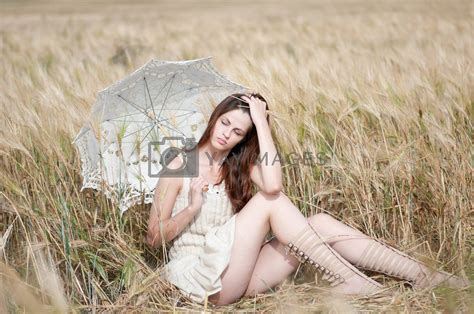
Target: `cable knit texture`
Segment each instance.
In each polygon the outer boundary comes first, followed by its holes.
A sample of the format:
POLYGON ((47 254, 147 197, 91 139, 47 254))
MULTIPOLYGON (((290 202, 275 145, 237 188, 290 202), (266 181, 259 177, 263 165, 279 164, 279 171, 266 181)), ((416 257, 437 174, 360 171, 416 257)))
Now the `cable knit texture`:
MULTIPOLYGON (((233 244, 235 229, 235 217, 230 200, 225 190, 225 181, 218 185, 210 185, 208 191, 204 193, 204 198, 202 208, 193 218, 187 227, 177 236, 173 240, 168 253, 169 261, 164 267, 161 276, 179 288, 183 293, 196 302, 203 303, 205 298, 221 290, 222 286, 220 276, 228 265, 230 260, 231 250, 233 244)), ((172 217, 185 208, 188 204, 190 178, 184 177, 183 185, 178 195, 172 213, 172 217)))

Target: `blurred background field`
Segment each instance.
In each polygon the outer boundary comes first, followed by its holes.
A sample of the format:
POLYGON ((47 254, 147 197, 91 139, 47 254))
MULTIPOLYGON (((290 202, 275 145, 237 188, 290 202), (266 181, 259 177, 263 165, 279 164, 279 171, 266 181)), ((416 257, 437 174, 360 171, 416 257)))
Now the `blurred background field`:
MULTIPOLYGON (((0 257, 0 311, 132 311, 211 310, 211 305, 200 306, 179 298, 178 291, 156 277, 164 261, 164 250, 151 250, 143 243, 149 206, 136 206, 120 218, 117 206, 95 191, 81 191, 80 159, 71 141, 86 119, 98 92, 151 59, 180 60, 212 56, 215 67, 228 78, 259 91, 269 102, 275 139, 281 153, 312 151, 330 156, 329 162, 319 166, 284 165, 285 191, 306 215, 321 212, 328 213, 439 268, 473 278, 473 119, 474 111, 473 48, 473 3, 469 1, 136 1, 0 1, 0 257)), ((456 291, 445 288, 415 292, 398 281, 376 274, 369 275, 400 293, 392 298, 333 300, 323 294, 309 271, 303 267, 275 291, 213 310, 305 312, 314 310, 345 312, 364 310, 469 312, 473 307, 472 290, 456 291)))

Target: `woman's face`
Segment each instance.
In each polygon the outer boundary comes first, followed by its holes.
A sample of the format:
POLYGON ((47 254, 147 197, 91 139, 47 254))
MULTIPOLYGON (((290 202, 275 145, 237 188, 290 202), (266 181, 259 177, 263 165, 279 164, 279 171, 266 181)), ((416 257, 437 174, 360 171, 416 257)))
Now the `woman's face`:
POLYGON ((252 125, 252 121, 249 114, 239 109, 236 109, 223 114, 218 118, 216 123, 214 127, 213 133, 211 138, 211 142, 212 146, 218 149, 223 150, 230 150, 242 140, 250 129, 252 125))

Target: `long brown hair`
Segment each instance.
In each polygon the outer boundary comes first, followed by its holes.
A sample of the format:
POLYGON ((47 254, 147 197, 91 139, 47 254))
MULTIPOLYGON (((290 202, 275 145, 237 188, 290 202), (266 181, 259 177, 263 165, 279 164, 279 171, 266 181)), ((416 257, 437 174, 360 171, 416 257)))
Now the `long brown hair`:
MULTIPOLYGON (((220 172, 220 178, 225 180, 226 191, 232 204, 233 209, 235 213, 239 212, 250 199, 252 196, 252 182, 250 176, 250 168, 252 163, 255 163, 260 153, 257 132, 252 120, 252 125, 250 129, 242 140, 232 148, 224 162, 222 164, 220 172)), ((221 115, 232 110, 239 109, 250 115, 250 110, 247 103, 242 100, 242 96, 248 96, 248 94, 238 93, 234 93, 226 98, 218 104, 210 116, 208 124, 196 147, 200 148, 209 141, 216 123, 221 115)), ((257 93, 252 93, 251 95, 267 103, 264 97, 257 93)), ((267 115, 267 123, 269 123, 269 119, 267 115)), ((268 111, 268 103, 266 108, 268 111)))

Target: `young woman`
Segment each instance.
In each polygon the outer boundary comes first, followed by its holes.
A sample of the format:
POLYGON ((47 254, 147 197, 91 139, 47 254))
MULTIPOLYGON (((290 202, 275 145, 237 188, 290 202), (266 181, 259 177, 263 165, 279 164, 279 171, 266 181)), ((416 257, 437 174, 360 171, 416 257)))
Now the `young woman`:
MULTIPOLYGON (((162 277, 173 284, 194 301, 203 303, 206 298, 213 304, 229 304, 242 297, 264 292, 280 283, 297 268, 300 262, 309 263, 324 274, 323 278, 330 282, 331 290, 338 293, 365 295, 380 291, 382 286, 359 271, 358 268, 376 271, 410 281, 415 288, 429 288, 444 282, 451 286, 460 287, 468 285, 468 281, 444 272, 433 270, 411 257, 342 223, 326 214, 317 214, 308 218, 303 216, 282 191, 282 171, 270 130, 267 103, 261 95, 233 94, 224 99, 213 111, 206 129, 196 147, 199 158, 199 176, 194 178, 184 177, 160 178, 156 188, 148 225, 147 242, 154 248, 171 241, 168 263, 164 266, 162 277), (264 241, 270 228, 275 236, 271 241, 264 241), (252 196, 252 184, 260 190, 252 196), (267 163, 262 157, 267 154, 267 163)), ((182 166, 183 158, 177 157, 167 167, 176 169, 182 166)))

